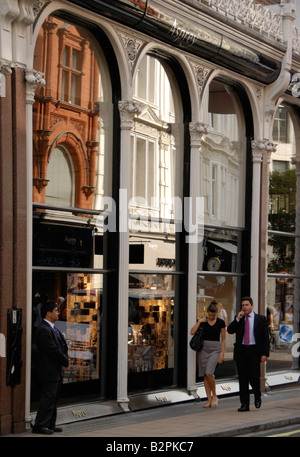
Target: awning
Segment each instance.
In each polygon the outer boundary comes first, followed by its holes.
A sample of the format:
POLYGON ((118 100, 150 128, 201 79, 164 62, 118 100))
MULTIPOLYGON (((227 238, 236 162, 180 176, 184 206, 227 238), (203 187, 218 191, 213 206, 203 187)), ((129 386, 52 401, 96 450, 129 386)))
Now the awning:
POLYGON ((216 241, 208 240, 211 243, 221 248, 222 249, 226 250, 232 253, 233 254, 237 254, 237 246, 231 243, 227 242, 216 241))

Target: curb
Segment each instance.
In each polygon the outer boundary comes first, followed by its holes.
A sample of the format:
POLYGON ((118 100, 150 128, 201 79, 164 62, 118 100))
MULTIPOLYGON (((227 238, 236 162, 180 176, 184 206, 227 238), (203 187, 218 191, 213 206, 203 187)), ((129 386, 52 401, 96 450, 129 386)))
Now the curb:
POLYGON ((300 424, 300 415, 298 416, 291 416, 284 419, 275 419, 268 422, 263 422, 259 423, 251 424, 241 427, 229 428, 221 430, 200 434, 194 436, 203 437, 237 437, 243 434, 259 432, 267 430, 271 430, 276 428, 283 427, 291 425, 300 424))

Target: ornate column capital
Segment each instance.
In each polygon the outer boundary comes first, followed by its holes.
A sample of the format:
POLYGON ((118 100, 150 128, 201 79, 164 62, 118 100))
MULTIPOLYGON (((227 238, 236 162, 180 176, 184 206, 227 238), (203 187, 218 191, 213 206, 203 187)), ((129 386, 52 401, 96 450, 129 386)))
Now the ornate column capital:
POLYGON ((34 97, 36 89, 39 86, 45 86, 46 83, 43 77, 44 76, 41 72, 34 70, 27 70, 26 73, 25 77, 26 83, 26 99, 27 103, 29 103, 33 104, 35 101, 34 97))
POLYGON ((267 160, 270 161, 271 159, 271 154, 276 151, 277 145, 271 142, 267 139, 263 139, 261 140, 255 140, 251 141, 253 162, 261 162, 263 158, 263 155, 266 154, 267 156, 267 160))
POLYGON ((138 116, 142 111, 141 104, 137 102, 133 101, 127 101, 119 101, 118 105, 121 119, 121 128, 124 129, 131 129, 134 116, 138 116))
POLYGON ((202 123, 201 122, 195 123, 191 122, 189 125, 190 134, 191 138, 191 143, 199 142, 200 144, 203 135, 207 134, 209 132, 209 128, 208 124, 202 123))
POLYGON ((0 73, 4 75, 8 75, 12 73, 12 69, 14 66, 14 64, 10 61, 1 58, 0 61, 0 73))

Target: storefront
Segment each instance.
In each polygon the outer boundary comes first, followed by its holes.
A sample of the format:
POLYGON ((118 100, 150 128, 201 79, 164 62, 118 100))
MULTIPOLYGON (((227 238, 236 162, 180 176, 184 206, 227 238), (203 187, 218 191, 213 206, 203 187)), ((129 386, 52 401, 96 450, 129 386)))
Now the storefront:
MULTIPOLYGON (((60 403, 60 420, 65 422, 202 397, 203 381, 197 377, 196 357, 189 347, 190 329, 214 298, 218 303, 220 316, 228 325, 239 309, 241 296, 252 295, 256 312, 267 315, 270 323, 271 357, 262 369, 262 379, 271 385, 275 375, 299 370, 298 358, 292 352, 293 338, 299 331, 299 261, 298 157, 299 99, 291 95, 288 77, 297 70, 298 53, 289 61, 291 39, 286 43, 271 35, 267 37, 233 21, 228 22, 206 2, 138 2, 133 0, 89 2, 78 1, 65 2, 51 1, 34 10, 26 66, 31 68, 32 81, 27 75, 26 140, 26 228, 26 305, 22 306, 24 334, 22 352, 23 368, 14 388, 22 385, 24 423, 33 420, 38 400, 35 358, 35 330, 40 320, 39 307, 45 301, 57 302, 60 314, 58 325, 68 342, 70 365, 65 371, 60 403)), ((225 361, 216 370, 217 383, 230 393, 236 376, 233 354, 234 337, 227 335, 225 361)), ((284 14, 285 27, 275 15, 284 35, 295 18, 287 7, 284 14)))

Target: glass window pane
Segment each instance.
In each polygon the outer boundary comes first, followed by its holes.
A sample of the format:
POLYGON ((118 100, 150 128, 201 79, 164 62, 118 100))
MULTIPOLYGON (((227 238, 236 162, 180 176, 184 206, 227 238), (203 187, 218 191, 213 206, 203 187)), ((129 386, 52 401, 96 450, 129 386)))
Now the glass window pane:
POLYGON ((148 181, 147 198, 148 204, 151 205, 151 199, 156 197, 155 186, 155 172, 156 168, 155 157, 155 144, 149 140, 148 145, 148 157, 147 176, 149 177, 148 181))
MULTIPOLYGON (((172 131, 175 120, 174 104, 170 82, 164 67, 158 60, 151 56, 147 55, 141 60, 136 80, 134 97, 138 99, 143 98, 143 111, 135 125, 132 132, 133 144, 137 146, 136 154, 132 155, 134 173, 133 180, 136 184, 135 195, 144 197, 148 207, 143 209, 142 214, 151 217, 157 217, 174 218, 174 198, 176 193, 181 195, 181 191, 175 190, 176 167, 179 165, 180 155, 175 153, 182 147, 178 143, 180 135, 178 135, 178 126, 176 127, 177 139, 177 145, 172 131), (139 149, 145 149, 145 156, 138 156, 139 149), (142 135, 146 144, 142 145, 140 139, 142 135)), ((133 212, 139 212, 142 208, 134 208, 134 201, 131 206, 133 212)))
POLYGON ((65 66, 70 66, 70 48, 69 46, 65 46, 63 54, 62 64, 65 66))
POLYGON ((80 77, 77 75, 72 74, 71 77, 71 84, 70 99, 72 104, 80 105, 80 77))
POLYGON ((61 99, 64 101, 69 101, 68 84, 69 77, 69 73, 63 70, 62 73, 61 91, 61 99))
POLYGON ((297 293, 297 288, 299 291, 299 279, 290 279, 282 277, 268 277, 268 293, 267 300, 268 304, 267 311, 267 315, 269 323, 270 341, 271 354, 267 364, 267 368, 269 372, 286 369, 290 369, 299 366, 297 361, 293 362, 292 348, 294 344, 292 340, 293 334, 300 332, 298 327, 299 317, 297 310, 299 310, 299 297, 297 293))
POLYGON ((51 156, 51 159, 47 169, 47 178, 49 181, 46 190, 46 203, 61 206, 73 206, 73 168, 71 163, 71 159, 66 152, 59 148, 55 148, 51 156))
POLYGON ((289 274, 294 274, 295 270, 295 238, 291 237, 273 234, 269 235, 268 246, 268 273, 278 273, 283 271, 289 274))
POLYGON ((299 361, 293 360, 292 349, 293 344, 292 335, 299 332, 299 267, 296 262, 299 255, 299 239, 296 235, 296 214, 297 204, 296 200, 297 192, 297 175, 293 159, 296 155, 295 136, 292 120, 287 107, 281 105, 275 115, 273 131, 273 140, 278 143, 276 151, 272 154, 271 159, 269 181, 269 207, 268 222, 269 226, 268 245, 268 259, 267 304, 267 313, 269 324, 271 354, 267 364, 267 370, 272 371, 299 367, 299 361), (295 275, 296 279, 289 276, 295 275))
MULTIPOLYGON (((174 294, 175 280, 174 276, 166 275, 152 275, 140 273, 142 274, 130 274, 129 281, 129 312, 128 335, 128 370, 129 374, 136 373, 162 370, 166 370, 174 367, 174 294)), ((140 386, 143 390, 145 386, 140 386)))
POLYGON ((64 375, 63 382, 66 384, 99 379, 100 348, 102 305, 102 287, 103 279, 102 275, 82 274, 35 273, 33 277, 33 290, 34 294, 33 313, 33 342, 36 328, 41 320, 40 309, 42 303, 47 302, 57 302, 59 313, 59 319, 55 324, 63 333, 68 345, 69 367, 64 370, 64 375))
MULTIPOLYGON (((43 33, 42 27, 37 37, 35 55, 39 56, 43 55, 43 49, 48 49, 51 54, 47 58, 47 65, 41 65, 40 59, 36 58, 34 66, 37 70, 45 72, 46 87, 38 87, 36 100, 33 107, 33 138, 35 149, 33 156, 33 201, 45 204, 46 199, 56 192, 55 188, 49 192, 55 178, 51 178, 47 191, 46 187, 47 173, 51 170, 52 164, 48 167, 48 155, 54 145, 70 152, 74 168, 72 186, 73 197, 72 204, 77 207, 96 209, 103 209, 105 203, 105 197, 111 196, 112 156, 112 144, 113 140, 112 127, 113 111, 110 78, 107 63, 102 52, 96 52, 94 43, 89 34, 83 28, 66 22, 61 18, 50 16, 46 19, 44 26, 51 22, 53 26, 51 36, 43 33), (57 103, 57 98, 61 99, 64 103, 57 103), (47 110, 43 109, 47 102, 47 110), (94 126, 91 129, 91 119, 94 126)), ((63 181, 68 185, 69 180, 68 173, 64 178, 55 180, 60 186, 63 181)))
POLYGON ((72 50, 72 68, 75 69, 79 69, 79 61, 78 56, 79 52, 77 50, 73 49, 72 50))
POLYGON ((198 246, 198 271, 233 272, 231 273, 241 272, 241 261, 240 257, 241 253, 241 247, 242 233, 227 229, 218 229, 217 231, 213 229, 205 229, 203 238, 198 246))
MULTIPOLYGON (((240 282, 240 278, 238 277, 217 275, 197 275, 197 313, 194 320, 207 316, 207 309, 212 300, 216 300, 218 304, 218 317, 224 320, 226 326, 231 323, 235 317, 238 307, 237 296, 239 296, 240 282)), ((230 335, 226 333, 226 348, 225 352, 224 363, 219 366, 216 372, 216 376, 222 376, 222 372, 226 374, 227 366, 232 364, 231 373, 235 370, 233 362, 233 351, 235 340, 235 335, 230 335)))
POLYGON ((231 87, 214 80, 210 85, 209 92, 203 103, 206 108, 205 122, 209 123, 209 133, 203 137, 201 144, 201 161, 199 173, 199 196, 203 196, 205 201, 205 223, 211 224, 235 226, 244 227, 246 153, 244 119, 240 106, 238 93, 231 87))
POLYGON ((146 186, 146 139, 137 138, 136 145, 136 161, 135 163, 136 167, 135 184, 136 182, 135 189, 135 197, 141 197, 145 198, 146 196, 145 192, 146 186))

